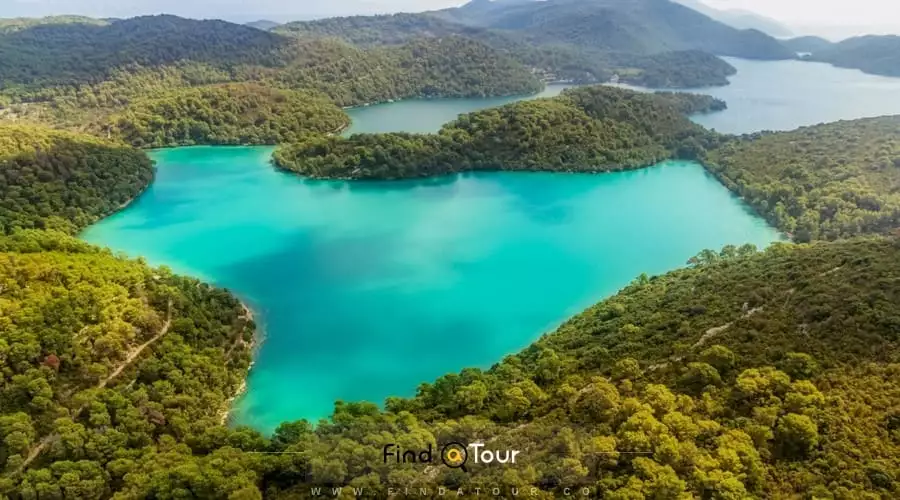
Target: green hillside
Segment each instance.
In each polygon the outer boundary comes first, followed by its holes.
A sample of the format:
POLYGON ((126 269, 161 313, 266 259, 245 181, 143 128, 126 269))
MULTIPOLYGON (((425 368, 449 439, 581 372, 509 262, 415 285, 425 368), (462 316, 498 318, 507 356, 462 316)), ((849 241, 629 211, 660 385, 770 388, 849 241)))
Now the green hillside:
POLYGON ((221 429, 221 414, 242 381, 250 362, 249 345, 254 326, 238 302, 227 292, 132 261, 124 260, 59 233, 28 231, 0 239, 0 307, 4 313, 0 322, 0 470, 0 494, 8 498, 108 498, 123 486, 123 475, 140 472, 134 465, 159 446, 160 450, 211 429, 221 429))
POLYGON ((164 99, 183 88, 230 83, 249 83, 289 90, 317 91, 329 97, 341 107, 406 98, 499 96, 535 93, 544 86, 528 66, 483 43, 464 37, 410 39, 404 45, 363 49, 333 38, 297 39, 221 21, 198 21, 169 16, 150 16, 110 22, 83 22, 79 17, 64 22, 23 24, 20 29, 0 33, 0 119, 51 125, 60 128, 104 134, 110 115, 120 113, 135 100, 164 99))
POLYGON ((21 228, 53 228, 69 231, 82 228, 117 210, 144 190, 153 178, 152 163, 145 154, 122 145, 109 143, 90 136, 70 133, 43 128, 0 124, 0 235, 21 228))
POLYGON ((326 134, 339 132, 349 125, 349 117, 326 97, 247 84, 231 84, 226 85, 178 89, 157 97, 135 100, 121 113, 110 117, 110 131, 136 147, 160 147, 205 144, 221 145, 234 144, 277 144, 296 140, 308 133, 326 134))
POLYGON ((256 64, 264 66, 277 66, 291 56, 288 39, 252 28, 220 21, 197 21, 164 15, 140 17, 112 22, 108 24, 73 22, 58 24, 41 24, 9 33, 0 33, 0 72, 5 86, 11 83, 40 84, 69 83, 97 83, 110 77, 115 69, 127 66, 160 66, 187 60, 208 63, 224 68, 233 64, 256 64))
POLYGON ((728 187, 740 195, 775 226, 793 235, 799 241, 818 239, 834 240, 862 234, 887 233, 900 227, 900 117, 895 116, 841 122, 801 128, 791 132, 753 134, 728 144, 708 156, 708 168, 728 187))

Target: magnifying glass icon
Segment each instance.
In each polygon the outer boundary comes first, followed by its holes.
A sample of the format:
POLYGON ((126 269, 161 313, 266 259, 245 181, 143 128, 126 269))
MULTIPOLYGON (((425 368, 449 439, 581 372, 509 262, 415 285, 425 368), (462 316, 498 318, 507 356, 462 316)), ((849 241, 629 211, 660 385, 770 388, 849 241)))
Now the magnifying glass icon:
POLYGON ((444 446, 441 452, 441 458, 443 462, 447 467, 460 469, 464 472, 468 472, 465 466, 468 456, 467 447, 461 443, 455 442, 451 442, 444 446))

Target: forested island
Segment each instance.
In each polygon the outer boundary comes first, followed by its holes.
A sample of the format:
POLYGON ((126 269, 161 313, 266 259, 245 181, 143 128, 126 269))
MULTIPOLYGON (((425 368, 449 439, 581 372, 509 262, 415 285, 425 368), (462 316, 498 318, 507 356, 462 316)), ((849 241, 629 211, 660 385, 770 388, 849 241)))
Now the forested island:
MULTIPOLYGON (((388 496, 393 488, 488 492, 544 498, 587 487, 590 497, 615 499, 894 498, 900 488, 900 407, 898 396, 900 309, 900 199, 900 120, 894 117, 838 122, 786 132, 724 137, 692 123, 685 115, 722 109, 726 104, 704 95, 638 93, 610 87, 577 88, 555 98, 524 102, 462 116, 435 134, 376 134, 336 137, 347 122, 340 106, 407 97, 506 95, 539 90, 542 69, 522 62, 557 53, 596 65, 597 77, 611 68, 585 48, 601 33, 622 33, 608 49, 629 47, 627 59, 712 57, 703 48, 768 58, 784 57, 768 36, 711 25, 672 3, 603 1, 542 16, 549 1, 527 6, 528 14, 514 19, 493 1, 431 14, 447 23, 467 24, 478 36, 456 31, 381 43, 387 29, 359 33, 375 41, 321 39, 297 32, 286 36, 216 21, 191 21, 165 16, 120 21, 65 18, 0 22, 0 413, 0 498, 195 498, 240 500, 315 497, 312 487, 357 487, 372 499, 388 496), (255 325, 251 313, 229 292, 83 243, 71 235, 134 200, 153 180, 153 164, 140 148, 184 144, 282 144, 275 159, 280 166, 309 176, 378 179, 438 175, 472 169, 602 171, 641 167, 667 158, 695 159, 798 243, 778 243, 763 252, 749 246, 702 251, 681 269, 661 276, 638 276, 629 286, 487 370, 469 368, 422 385, 413 398, 391 398, 383 404, 338 401, 330 420, 286 422, 271 436, 223 424, 250 364, 255 325), (405 449, 437 447, 453 440, 523 450, 516 467, 469 466, 469 471, 382 462, 383 445, 398 442, 405 449), (614 26, 630 26, 638 12, 660 27, 702 20, 695 33, 661 28, 655 37, 637 39, 614 26), (489 37, 512 40, 527 33, 544 44, 528 57, 495 46, 489 37), (652 46, 673 45, 682 55, 653 56, 652 46)), ((706 70, 659 71, 656 79, 705 81, 706 70)))
POLYGON ((648 94, 610 87, 596 86, 568 90, 558 97, 517 103, 464 115, 443 127, 437 134, 357 134, 348 138, 312 136, 298 143, 282 147, 274 155, 275 163, 282 168, 312 177, 352 179, 390 179, 431 176, 471 170, 535 170, 601 172, 644 167, 672 157, 694 157, 718 140, 717 136, 690 121, 685 114, 721 109, 725 104, 708 97, 683 94, 648 94))

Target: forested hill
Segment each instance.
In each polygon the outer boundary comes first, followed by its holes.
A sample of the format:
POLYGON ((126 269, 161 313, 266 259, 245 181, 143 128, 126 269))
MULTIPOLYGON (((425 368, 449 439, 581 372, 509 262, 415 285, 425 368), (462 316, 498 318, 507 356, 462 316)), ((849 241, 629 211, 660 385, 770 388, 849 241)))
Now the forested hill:
POLYGON ((275 151, 275 161, 280 167, 313 177, 382 179, 431 176, 470 170, 540 170, 598 172, 643 167, 671 157, 695 157, 718 140, 716 136, 690 121, 684 114, 723 108, 724 103, 705 96, 691 96, 683 94, 648 94, 610 87, 594 86, 567 90, 560 97, 517 103, 464 115, 446 125, 436 134, 360 134, 349 137, 310 137, 275 151))
POLYGON ((211 64, 222 68, 236 64, 251 64, 271 67, 283 64, 293 57, 290 41, 285 38, 253 28, 220 21, 198 21, 163 15, 139 17, 104 24, 78 22, 39 24, 20 30, 0 34, 0 74, 4 84, 19 83, 31 84, 78 83, 96 83, 109 78, 114 70, 128 66, 163 66, 186 60, 211 64))
MULTIPOLYGON (((229 399, 238 389, 250 363, 250 344, 254 325, 238 301, 227 292, 133 261, 128 261, 57 232, 27 231, 0 239, 0 391, 0 496, 7 498, 54 498, 107 499, 143 474, 139 462, 154 455, 154 463, 163 464, 165 453, 182 454, 189 436, 218 435, 240 436, 220 426, 229 399)), ((198 492, 196 498, 216 498, 198 492)))
POLYGON ((374 16, 356 16, 290 23, 277 28, 276 32, 304 39, 322 37, 336 37, 361 46, 377 46, 401 44, 416 38, 438 38, 450 36, 461 36, 479 41, 526 65, 537 69, 545 79, 574 81, 581 83, 605 82, 616 73, 623 82, 653 87, 696 87, 728 84, 727 77, 735 73, 735 69, 724 61, 708 53, 686 47, 682 50, 667 49, 660 52, 648 53, 636 47, 624 48, 612 50, 602 45, 536 39, 527 31, 486 28, 466 25, 439 17, 436 13, 421 13, 374 16))
POLYGON ((144 190, 153 179, 153 164, 144 153, 123 145, 110 143, 90 136, 28 126, 0 125, 0 235, 21 228, 54 228, 71 232, 80 229, 117 210, 144 190))
POLYGON ((155 97, 134 100, 122 113, 111 116, 104 128, 136 147, 164 147, 206 144, 218 145, 239 144, 277 144, 299 140, 305 134, 337 134, 349 125, 350 119, 344 112, 324 96, 248 84, 223 85, 178 89, 155 97))

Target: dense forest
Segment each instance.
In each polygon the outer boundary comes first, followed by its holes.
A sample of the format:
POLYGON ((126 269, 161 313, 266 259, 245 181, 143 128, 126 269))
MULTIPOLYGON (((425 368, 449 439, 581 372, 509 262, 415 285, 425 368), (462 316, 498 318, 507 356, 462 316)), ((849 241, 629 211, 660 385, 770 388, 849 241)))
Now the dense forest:
POLYGON ((57 22, 53 20, 11 32, 0 32, 0 73, 3 87, 13 84, 53 84, 98 83, 109 78, 114 70, 130 66, 162 66, 186 60, 209 63, 224 68, 236 64, 251 64, 271 67, 286 64, 294 55, 290 41, 286 38, 252 28, 221 21, 200 21, 183 19, 173 16, 144 16, 107 23, 57 22))
POLYGON ((314 89, 329 95, 340 107, 412 97, 434 98, 439 97, 474 97, 530 94, 543 90, 543 84, 530 69, 483 43, 462 37, 416 39, 400 46, 362 49, 334 40, 309 40, 298 44, 314 49, 312 54, 269 76, 277 85, 303 89, 314 89))
POLYGON ((683 94, 650 94, 603 86, 568 89, 560 97, 515 103, 464 115, 446 125, 436 134, 359 134, 348 138, 312 136, 277 150, 274 157, 279 167, 313 177, 328 178, 382 179, 431 176, 470 170, 541 170, 601 172, 642 167, 673 157, 695 158, 718 141, 717 137, 689 121, 684 114, 721 109, 725 104, 709 97, 683 94))
POLYGON ((249 365, 253 324, 238 301, 227 292, 132 261, 127 261, 57 232, 24 231, 0 239, 0 389, 0 494, 5 498, 107 498, 143 473, 142 465, 151 455, 181 452, 189 438, 211 432, 237 437, 220 426, 229 399, 238 389, 249 365))
POLYGON ((153 179, 153 168, 150 160, 144 153, 123 145, 111 143, 89 136, 42 128, 12 125, 0 125, 0 235, 21 228, 50 228, 69 231, 82 228, 117 210, 144 190, 153 179))
POLYGON ((736 192, 779 229, 791 233, 798 242, 820 239, 832 240, 861 234, 886 233, 900 227, 900 117, 895 116, 841 122, 802 128, 789 132, 755 134, 735 140, 710 153, 706 166, 728 187, 736 192))
POLYGON ((305 134, 313 133, 322 134, 338 133, 349 125, 349 117, 326 97, 248 84, 233 84, 179 89, 152 98, 136 99, 122 113, 111 116, 108 125, 111 132, 137 147, 163 147, 205 144, 221 145, 234 144, 276 144, 295 141, 305 134))

